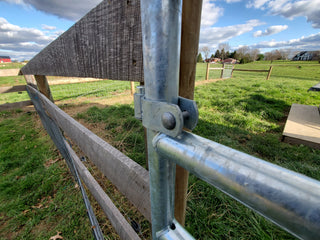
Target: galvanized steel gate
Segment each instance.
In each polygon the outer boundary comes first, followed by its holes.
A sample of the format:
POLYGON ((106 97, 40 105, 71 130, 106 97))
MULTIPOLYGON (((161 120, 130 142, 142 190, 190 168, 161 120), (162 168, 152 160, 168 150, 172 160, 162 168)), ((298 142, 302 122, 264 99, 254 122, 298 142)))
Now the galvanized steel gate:
POLYGON ((182 166, 198 177, 211 184, 248 207, 254 210, 297 237, 303 239, 320 239, 320 183, 310 178, 224 146, 182 130, 185 127, 191 129, 195 126, 197 119, 197 112, 192 101, 186 101, 178 96, 179 65, 182 0, 141 0, 144 71, 145 87, 139 91, 135 98, 136 116, 142 118, 142 123, 147 129, 152 221, 152 229, 153 239, 193 239, 193 237, 180 226, 174 218, 174 192, 175 164, 182 166))
MULTIPOLYGON (((174 202, 175 166, 178 164, 197 176, 270 220, 295 236, 302 239, 320 239, 320 182, 302 175, 203 138, 183 130, 184 128, 192 129, 197 125, 198 113, 196 105, 193 101, 178 97, 180 52, 182 0, 141 0, 141 12, 144 74, 141 74, 141 44, 138 34, 140 30, 138 11, 140 1, 104 1, 91 12, 32 60, 21 70, 24 75, 36 75, 37 82, 45 82, 45 75, 76 76, 85 76, 116 79, 142 81, 144 76, 145 87, 139 87, 135 97, 135 114, 147 129, 147 136, 150 184, 152 230, 153 239, 193 239, 174 218, 174 202), (110 21, 110 27, 119 25, 126 31, 119 31, 113 39, 105 29, 110 21), (87 62, 80 56, 87 56, 87 43, 87 39, 96 53, 91 56, 94 61, 87 62), (127 46, 126 37, 130 39, 131 47, 136 44, 133 53, 129 56, 130 61, 115 54, 117 48, 125 57, 132 49, 127 46), (117 15, 116 23, 107 13, 117 15), (121 70, 113 66, 123 62, 121 70), (90 27, 92 22, 98 23, 95 29, 90 27), (105 45, 104 35, 110 37, 105 45), (127 48, 125 52, 122 48, 124 43, 127 48), (96 38, 95 30, 101 34, 96 38), (126 12, 128 18, 122 18, 126 12), (80 30, 86 29, 82 35, 80 30), (60 53, 58 49, 65 52, 60 53), (70 57, 69 61, 64 59, 70 57), (94 66, 89 64, 95 62, 94 66)), ((139 195, 130 196, 131 191, 125 184, 123 179, 119 180, 102 164, 117 165, 122 164, 120 169, 125 169, 128 176, 135 176, 135 189, 139 189, 144 193, 147 189, 147 172, 106 144, 100 139, 87 131, 34 89, 28 87, 32 99, 46 106, 51 118, 65 131, 76 139, 87 136, 89 140, 77 144, 86 147, 87 155, 98 156, 96 163, 105 170, 105 175, 111 174, 113 182, 121 186, 121 190, 135 204, 140 206, 144 199, 139 195), (107 155, 110 159, 105 160, 102 155, 107 155), (91 149, 100 149, 98 154, 91 149)), ((138 238, 126 224, 122 217, 112 219, 117 223, 123 223, 119 228, 122 237, 127 239, 138 238)), ((103 191, 98 190, 96 195, 106 202, 103 191)), ((149 217, 149 213, 145 208, 144 215, 149 217)), ((44 84, 44 88, 50 93, 49 87, 44 84)), ((79 171, 80 177, 85 175, 79 171)))

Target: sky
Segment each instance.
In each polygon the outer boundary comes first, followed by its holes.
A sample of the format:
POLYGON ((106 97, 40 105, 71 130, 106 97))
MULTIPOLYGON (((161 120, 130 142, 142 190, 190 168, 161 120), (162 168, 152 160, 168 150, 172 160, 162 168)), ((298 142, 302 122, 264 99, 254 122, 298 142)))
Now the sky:
MULTIPOLYGON (((227 43, 232 51, 244 46, 259 49, 262 54, 276 49, 291 49, 295 51, 312 50, 320 50, 320 0, 203 0, 200 40, 199 48, 206 46, 214 53, 220 44, 227 43)), ((13 60, 29 60, 98 4, 102 1, 100 0, 0 0, 0 55, 10 56, 13 60)))

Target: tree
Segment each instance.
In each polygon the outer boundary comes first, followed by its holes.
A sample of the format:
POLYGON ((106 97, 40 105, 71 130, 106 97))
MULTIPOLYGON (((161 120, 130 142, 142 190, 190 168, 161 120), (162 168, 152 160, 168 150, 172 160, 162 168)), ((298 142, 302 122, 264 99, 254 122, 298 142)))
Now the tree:
POLYGON ((219 50, 220 49, 216 50, 214 57, 217 58, 221 58, 221 55, 219 50))
POLYGON ((226 59, 226 53, 224 49, 224 47, 221 51, 220 56, 221 54, 221 58, 222 60, 226 59))
POLYGON ((234 51, 230 53, 229 56, 231 58, 237 59, 238 56, 237 51, 234 51))
POLYGON ((238 56, 238 60, 242 61, 241 60, 241 59, 248 58, 249 58, 249 47, 247 46, 244 46, 240 47, 237 51, 238 56))
POLYGON ((252 61, 256 61, 258 58, 258 56, 260 53, 259 49, 251 49, 249 52, 251 62, 252 61))
POLYGON ((197 62, 203 62, 203 59, 201 53, 199 53, 197 57, 197 62))
POLYGON ((212 54, 210 58, 211 59, 213 59, 214 58, 214 54, 212 54))
POLYGON ((203 52, 203 53, 205 57, 205 59, 207 59, 209 55, 210 51, 210 48, 207 46, 205 46, 199 49, 201 50, 199 51, 203 52))
POLYGON ((263 60, 265 56, 263 55, 265 54, 258 54, 257 62, 258 61, 259 61, 263 60))
POLYGON ((230 46, 228 42, 224 43, 220 43, 218 46, 218 48, 221 52, 222 50, 223 48, 225 52, 231 51, 230 50, 230 46))

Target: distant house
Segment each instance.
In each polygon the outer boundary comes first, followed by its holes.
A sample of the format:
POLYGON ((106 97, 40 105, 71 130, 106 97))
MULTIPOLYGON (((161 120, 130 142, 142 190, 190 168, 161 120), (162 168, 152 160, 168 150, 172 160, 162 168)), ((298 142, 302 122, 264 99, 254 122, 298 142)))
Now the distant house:
POLYGON ((320 60, 320 51, 304 51, 300 52, 296 55, 294 56, 292 60, 295 61, 307 61, 316 60, 320 60))
POLYGON ((228 58, 226 59, 225 59, 222 61, 223 63, 236 64, 237 60, 232 58, 228 58))
POLYGON ((221 59, 219 58, 208 58, 210 59, 206 59, 205 62, 213 63, 217 63, 221 61, 221 59))
POLYGON ((11 62, 11 58, 8 56, 0 56, 0 63, 4 63, 11 62))

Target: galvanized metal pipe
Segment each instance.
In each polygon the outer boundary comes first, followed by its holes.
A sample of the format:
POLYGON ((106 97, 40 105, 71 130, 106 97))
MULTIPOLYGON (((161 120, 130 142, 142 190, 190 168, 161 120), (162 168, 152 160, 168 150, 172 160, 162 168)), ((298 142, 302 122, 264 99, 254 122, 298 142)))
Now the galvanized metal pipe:
POLYGON ((149 100, 162 101, 170 103, 177 104, 178 98, 179 74, 180 55, 181 35, 182 4, 182 0, 141 0, 142 35, 143 47, 144 74, 145 84, 145 97, 149 100))
MULTIPOLYGON (((178 103, 178 89, 179 73, 180 53, 181 31, 182 0, 141 0, 141 7, 142 29, 143 51, 145 90, 145 99, 149 101, 159 101, 176 104, 178 103)), ((163 235, 165 230, 171 232, 170 227, 174 222, 174 193, 175 171, 175 163, 159 156, 152 146, 152 140, 157 132, 147 128, 147 139, 150 182, 150 190, 152 225, 152 231, 153 239, 157 239, 163 235)), ((143 118, 151 118, 150 112, 143 112, 143 118)))
POLYGON ((185 132, 177 138, 172 138, 162 134, 157 135, 153 140, 153 144, 157 151, 161 156, 172 160, 176 163, 185 168, 198 177, 216 187, 245 205, 256 211, 295 236, 302 239, 320 239, 320 182, 305 176, 262 160, 190 133, 185 132))

